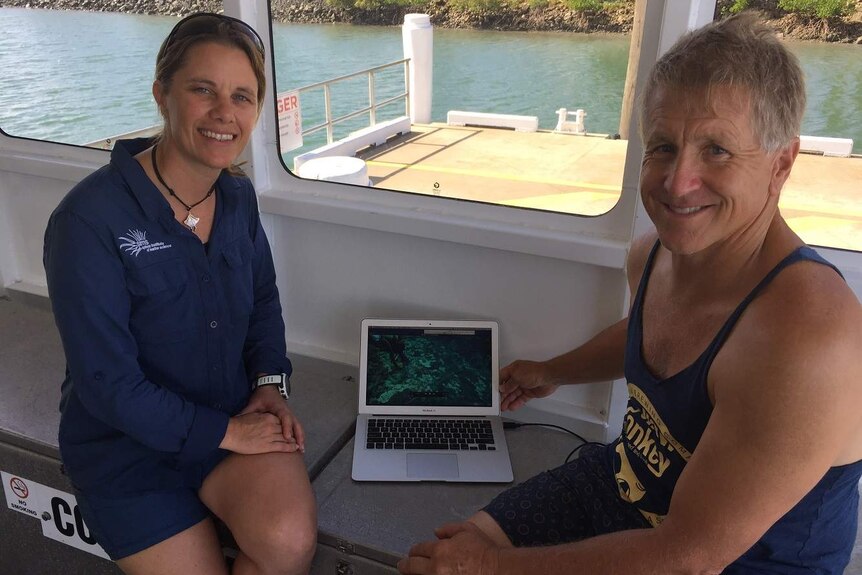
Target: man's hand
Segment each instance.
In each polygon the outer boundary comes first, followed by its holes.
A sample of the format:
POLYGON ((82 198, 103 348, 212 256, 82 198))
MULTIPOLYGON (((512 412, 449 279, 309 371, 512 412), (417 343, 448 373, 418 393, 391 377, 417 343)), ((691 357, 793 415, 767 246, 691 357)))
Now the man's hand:
POLYGON ((414 545, 410 550, 407 558, 400 560, 397 565, 398 570, 405 575, 492 575, 498 572, 499 554, 500 549, 472 522, 448 523, 435 530, 438 541, 427 541, 414 545))
POLYGON ((301 424, 292 412, 287 403, 281 396, 275 385, 266 385, 258 388, 254 391, 246 407, 238 415, 243 415, 251 413, 267 413, 276 416, 279 420, 284 441, 291 447, 288 451, 299 451, 305 453, 305 435, 301 424))
POLYGON ((549 396, 561 385, 553 381, 546 362, 539 362, 524 360, 517 360, 500 370, 501 410, 514 410, 519 408, 531 399, 549 396))

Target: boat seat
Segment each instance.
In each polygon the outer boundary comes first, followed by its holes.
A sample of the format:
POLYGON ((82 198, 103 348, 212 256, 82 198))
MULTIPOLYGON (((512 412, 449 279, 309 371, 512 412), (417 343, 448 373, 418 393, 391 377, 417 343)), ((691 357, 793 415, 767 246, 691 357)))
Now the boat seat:
MULTIPOLYGON (((65 364, 62 347, 47 300, 38 297, 25 302, 0 297, 0 384, 0 469, 10 475, 28 480, 68 494, 72 492, 71 484, 61 470, 57 438, 60 416, 58 405, 65 364)), ((293 365, 291 405, 303 424, 307 436, 305 458, 310 478, 314 479, 353 435, 357 405, 356 367, 291 354, 293 365)), ((56 573, 69 571, 92 574, 120 573, 113 564, 45 537, 39 520, 7 508, 0 512, 0 533, 19 533, 14 542, 7 536, 0 537, 0 568, 1 572, 56 573)), ((227 529, 221 528, 222 542, 228 556, 235 544, 227 529)))

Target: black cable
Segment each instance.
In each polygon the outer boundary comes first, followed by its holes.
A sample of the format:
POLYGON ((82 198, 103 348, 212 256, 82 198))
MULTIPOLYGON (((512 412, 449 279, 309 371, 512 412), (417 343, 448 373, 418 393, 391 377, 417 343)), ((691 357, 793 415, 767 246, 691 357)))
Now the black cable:
POLYGON ((574 436, 582 442, 585 443, 589 443, 589 441, 573 431, 558 425, 542 423, 527 423, 511 421, 504 421, 504 429, 513 429, 526 426, 537 426, 553 428, 566 432, 574 436))
POLYGON ((537 426, 557 429, 568 433, 574 436, 582 442, 570 452, 564 461, 564 463, 568 463, 572 456, 580 449, 588 445, 606 446, 603 443, 590 441, 573 431, 564 427, 553 424, 539 423, 526 423, 511 421, 504 421, 503 424, 504 429, 515 429, 526 426, 537 426))
POLYGON ((582 444, 575 447, 567 456, 564 463, 568 463, 574 454, 582 448, 589 445, 594 445, 604 447, 607 445, 599 442, 588 441, 582 444))

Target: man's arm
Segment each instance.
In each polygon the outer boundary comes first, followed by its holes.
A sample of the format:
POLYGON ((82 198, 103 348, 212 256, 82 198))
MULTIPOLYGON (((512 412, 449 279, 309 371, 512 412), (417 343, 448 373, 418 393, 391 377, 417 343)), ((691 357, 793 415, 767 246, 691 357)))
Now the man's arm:
MULTIPOLYGON (((545 361, 516 360, 502 369, 500 375, 501 410, 513 410, 519 408, 531 399, 545 397, 552 394, 560 385, 588 383, 618 379, 623 375, 628 318, 626 317, 600 332, 585 343, 570 351, 545 361)), ((634 242, 627 261, 627 274, 632 299, 636 292, 650 249, 656 240, 655 234, 649 234, 634 242)))
POLYGON ((545 397, 552 394, 560 385, 593 382, 616 378, 622 376, 627 324, 626 317, 601 332, 585 343, 571 351, 543 362, 524 360, 517 360, 500 370, 501 410, 516 410, 531 399, 545 397))

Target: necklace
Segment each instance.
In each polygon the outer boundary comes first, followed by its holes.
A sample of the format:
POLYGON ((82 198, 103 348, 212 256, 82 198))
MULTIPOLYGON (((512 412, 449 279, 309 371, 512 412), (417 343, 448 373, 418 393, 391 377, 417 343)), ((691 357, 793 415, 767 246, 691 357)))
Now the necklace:
POLYGON ((158 181, 168 190, 169 194, 182 204, 187 211, 187 215, 183 223, 190 231, 194 232, 198 223, 201 219, 193 214, 191 210, 208 199, 215 191, 215 183, 202 199, 190 205, 179 198, 172 188, 166 184, 160 173, 157 163, 156 156, 156 149, 157 145, 154 145, 151 153, 153 168, 158 181))

